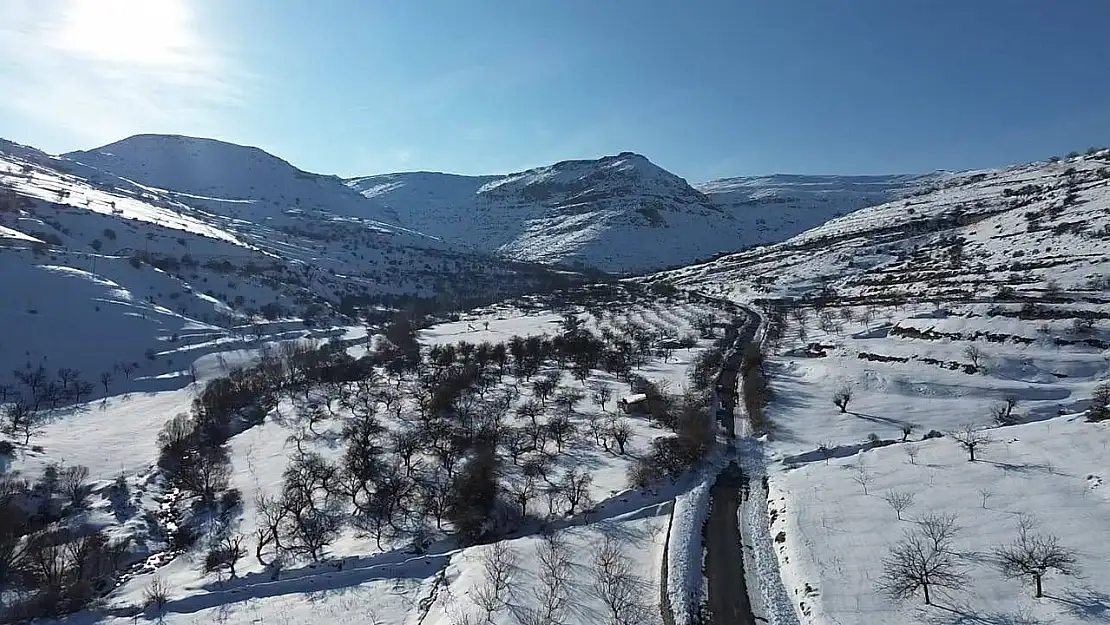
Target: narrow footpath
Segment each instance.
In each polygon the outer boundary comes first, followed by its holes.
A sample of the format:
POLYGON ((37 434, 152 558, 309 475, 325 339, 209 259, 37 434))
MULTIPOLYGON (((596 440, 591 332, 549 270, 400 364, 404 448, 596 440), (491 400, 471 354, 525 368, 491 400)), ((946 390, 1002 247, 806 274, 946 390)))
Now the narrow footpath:
POLYGON ((747 484, 738 466, 734 462, 721 473, 712 490, 712 506, 706 529, 706 575, 708 579, 707 599, 712 625, 755 625, 756 621, 749 598, 744 567, 744 557, 738 520, 738 510, 747 484))

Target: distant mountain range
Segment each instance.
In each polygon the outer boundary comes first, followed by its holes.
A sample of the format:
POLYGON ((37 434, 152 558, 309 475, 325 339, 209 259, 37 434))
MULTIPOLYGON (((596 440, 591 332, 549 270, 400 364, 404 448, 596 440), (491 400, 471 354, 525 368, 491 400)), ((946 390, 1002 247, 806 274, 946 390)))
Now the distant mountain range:
POLYGON ((809 176, 781 175, 724 179, 693 185, 650 162, 645 156, 627 152, 592 160, 567 161, 507 175, 471 176, 427 172, 393 173, 348 179, 306 172, 259 149, 207 139, 161 135, 139 135, 95 149, 64 154, 63 158, 165 193, 182 202, 234 218, 257 221, 291 210, 321 210, 337 216, 367 219, 441 239, 446 243, 519 261, 592 267, 611 272, 635 273, 682 265, 724 253, 776 242, 864 206, 886 202, 929 181, 930 175, 854 176, 809 176))

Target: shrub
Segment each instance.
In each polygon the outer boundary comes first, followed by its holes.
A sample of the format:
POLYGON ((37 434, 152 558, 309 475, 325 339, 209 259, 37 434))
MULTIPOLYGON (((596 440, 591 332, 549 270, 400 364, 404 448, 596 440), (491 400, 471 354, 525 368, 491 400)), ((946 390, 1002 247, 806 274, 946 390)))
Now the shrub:
POLYGON ((14 455, 14 445, 10 441, 4 440, 0 440, 0 456, 10 456, 14 455))

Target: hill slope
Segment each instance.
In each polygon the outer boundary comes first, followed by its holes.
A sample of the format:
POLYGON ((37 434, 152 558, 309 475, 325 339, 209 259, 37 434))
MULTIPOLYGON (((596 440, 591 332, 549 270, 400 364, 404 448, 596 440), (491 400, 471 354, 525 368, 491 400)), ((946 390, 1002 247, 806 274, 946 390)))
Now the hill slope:
MULTIPOLYGON (((6 333, 0 348, 0 386, 6 382, 14 368, 76 366, 91 376, 131 362, 146 388, 170 387, 198 356, 250 337, 291 332, 321 332, 334 323, 354 323, 357 308, 401 305, 418 298, 450 306, 450 302, 477 302, 572 283, 576 276, 477 253, 376 220, 339 215, 328 211, 263 206, 263 200, 232 197, 202 197, 157 189, 21 145, 0 141, 0 275, 6 276, 0 314, 6 333)), ((339 182, 333 188, 361 204, 361 197, 339 182)), ((198 191, 185 176, 179 187, 198 191)))
POLYGON ((775 174, 766 176, 724 178, 694 185, 696 189, 706 194, 711 201, 732 213, 738 224, 743 248, 779 242, 825 222, 862 208, 895 200, 939 178, 941 174, 920 174, 856 176, 775 174))
POLYGON ((660 274, 656 278, 746 299, 814 294, 821 289, 847 297, 921 297, 924 292, 951 298, 988 296, 1004 288, 1040 291, 1049 286, 1081 290, 1110 273, 1110 153, 1103 151, 1057 163, 1038 163, 1001 170, 989 170, 946 175, 907 198, 862 209, 823 224, 780 243, 726 256, 711 262, 660 274))
POLYGON ((402 224, 438 236, 462 242, 518 260, 579 263, 617 272, 641 271, 684 263, 737 247, 736 226, 730 215, 680 178, 656 166, 640 154, 624 153, 595 160, 568 161, 503 176, 467 177, 423 172, 354 178, 348 182, 384 212, 396 215, 402 224))
POLYGON ((348 217, 374 218, 357 193, 353 193, 339 178, 306 172, 260 149, 209 139, 170 135, 135 135, 92 150, 67 153, 64 158, 175 196, 185 202, 200 201, 216 212, 255 220, 276 215, 285 209, 321 210, 348 217))

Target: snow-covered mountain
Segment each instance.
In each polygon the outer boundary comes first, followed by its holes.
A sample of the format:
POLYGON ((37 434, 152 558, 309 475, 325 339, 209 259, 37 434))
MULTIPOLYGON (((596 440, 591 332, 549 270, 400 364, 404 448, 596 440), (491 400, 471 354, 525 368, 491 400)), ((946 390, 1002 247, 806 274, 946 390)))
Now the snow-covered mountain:
POLYGON ((167 139, 170 146, 211 148, 223 165, 204 175, 192 158, 154 157, 145 172, 129 158, 116 162, 111 154, 137 154, 151 139, 137 138, 101 152, 79 154, 84 163, 0 140, 0 270, 4 294, 0 314, 6 336, 0 343, 0 386, 15 368, 62 362, 96 373, 123 362, 142 364, 138 369, 156 388, 207 349, 227 349, 230 338, 251 332, 254 325, 303 331, 344 319, 352 323, 357 307, 394 306, 422 300, 441 302, 476 302, 573 283, 580 277, 541 266, 507 261, 377 220, 331 212, 331 207, 367 212, 363 198, 336 179, 299 177, 298 170, 261 152, 215 142, 167 139), (95 166, 106 164, 127 170, 125 177, 95 166), (327 197, 350 200, 332 205, 327 197))
POLYGON ((707 195, 713 203, 731 212, 738 223, 742 244, 737 249, 779 242, 835 218, 865 207, 885 203, 913 192, 939 178, 942 174, 920 174, 856 176, 775 174, 766 176, 724 178, 694 185, 696 189, 707 195))
POLYGON ((1103 150, 1057 162, 1028 164, 1005 169, 935 174, 907 197, 846 214, 779 243, 725 256, 713 261, 659 274, 655 278, 744 299, 802 295, 824 289, 854 297, 921 297, 924 292, 946 297, 984 297, 1004 287, 1041 289, 1050 281, 1064 288, 1079 288, 1110 273, 1110 152, 1103 150))
POLYGON ((556 260, 577 262, 614 271, 641 271, 689 262, 712 255, 780 241, 826 221, 867 206, 884 203, 929 183, 938 175, 842 176, 778 175, 721 179, 692 186, 637 154, 625 153, 596 160, 570 161, 504 176, 464 176, 426 172, 397 173, 351 179, 348 183, 373 202, 381 214, 393 216, 411 228, 515 258, 545 262, 556 260))
POLYGON ((163 191, 189 204, 201 203, 216 213, 257 220, 274 216, 285 210, 322 210, 335 215, 372 219, 384 217, 368 213, 368 204, 337 177, 306 172, 260 149, 210 139, 170 135, 135 135, 92 150, 67 153, 63 158, 133 182, 155 191, 163 191))
POLYGON ((453 241, 465 242, 509 258, 546 263, 559 262, 592 266, 615 272, 633 272, 682 264, 741 247, 736 220, 683 180, 636 154, 628 152, 595 160, 566 161, 509 175, 470 177, 421 172, 354 178, 348 184, 362 192, 383 214, 396 215, 403 225, 453 241))

